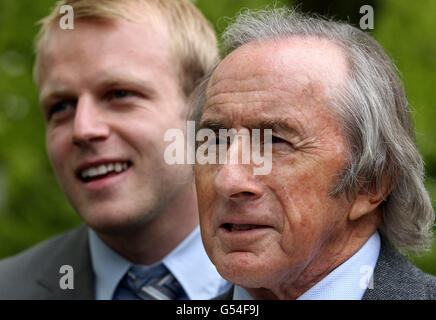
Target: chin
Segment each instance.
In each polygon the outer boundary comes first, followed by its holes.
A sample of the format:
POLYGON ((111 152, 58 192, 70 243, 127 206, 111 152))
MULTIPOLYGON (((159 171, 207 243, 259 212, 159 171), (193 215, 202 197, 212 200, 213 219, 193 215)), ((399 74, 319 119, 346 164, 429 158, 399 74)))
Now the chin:
POLYGON ((133 214, 130 212, 123 210, 118 210, 112 206, 111 208, 106 210, 98 209, 100 210, 89 210, 79 211, 82 218, 88 226, 98 232, 115 235, 133 231, 133 229, 137 228, 140 224, 143 218, 140 214, 133 214))
POLYGON ((268 287, 271 279, 271 270, 269 264, 259 260, 253 253, 245 252, 235 252, 228 254, 224 257, 216 259, 214 263, 218 271, 223 278, 235 284, 248 288, 255 288, 268 287))

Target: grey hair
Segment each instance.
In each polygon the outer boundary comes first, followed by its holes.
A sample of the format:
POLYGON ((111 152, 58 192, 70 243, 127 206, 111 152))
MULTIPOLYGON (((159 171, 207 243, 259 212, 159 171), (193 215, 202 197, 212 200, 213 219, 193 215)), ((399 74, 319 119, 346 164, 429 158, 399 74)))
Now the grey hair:
MULTIPOLYGON (((349 198, 361 192, 383 192, 382 185, 387 186, 385 199, 379 206, 382 219, 379 230, 393 246, 402 251, 418 252, 429 249, 431 245, 434 213, 429 195, 424 186, 424 164, 415 143, 414 131, 405 91, 394 64, 378 43, 368 34, 346 23, 334 21, 317 16, 303 14, 286 8, 269 8, 261 11, 244 10, 223 32, 223 47, 225 56, 242 46, 251 42, 258 42, 268 40, 278 40, 291 37, 314 37, 328 40, 342 48, 350 65, 347 79, 341 88, 336 88, 329 102, 335 115, 341 124, 349 147, 346 167, 338 176, 336 185, 332 191, 331 196, 345 195, 349 198)), ((200 101, 204 98, 205 82, 201 87, 200 101)))

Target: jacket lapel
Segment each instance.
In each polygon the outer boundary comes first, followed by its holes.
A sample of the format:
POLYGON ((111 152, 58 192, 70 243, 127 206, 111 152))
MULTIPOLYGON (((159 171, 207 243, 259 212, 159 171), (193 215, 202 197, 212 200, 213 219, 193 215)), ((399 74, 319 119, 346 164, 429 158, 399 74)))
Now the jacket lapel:
POLYGON ((46 299, 55 300, 66 299, 83 300, 94 299, 94 276, 91 263, 88 240, 88 230, 86 226, 81 226, 67 234, 56 243, 51 256, 47 258, 45 262, 40 266, 35 266, 35 268, 41 267, 37 279, 37 283, 41 289, 41 299, 46 299), (72 275, 72 288, 62 289, 60 284, 61 278, 67 274, 61 272, 61 267, 66 265, 71 267, 69 275, 72 275))
POLYGON ((422 272, 418 269, 402 255, 391 246, 387 239, 381 236, 381 247, 379 257, 373 275, 373 289, 368 288, 363 296, 362 300, 398 300, 421 299, 426 295, 421 282, 421 276, 422 272))

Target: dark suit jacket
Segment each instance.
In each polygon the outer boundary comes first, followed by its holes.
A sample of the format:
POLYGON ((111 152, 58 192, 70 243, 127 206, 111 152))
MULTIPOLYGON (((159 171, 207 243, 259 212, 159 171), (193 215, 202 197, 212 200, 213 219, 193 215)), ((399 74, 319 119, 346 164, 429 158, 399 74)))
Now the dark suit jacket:
POLYGON ((78 228, 50 239, 13 257, 0 261, 0 299, 78 299, 82 300, 87 299, 94 299, 94 277, 90 257, 88 241, 88 233, 86 225, 78 228), (59 272, 62 265, 69 265, 73 268, 74 274, 74 289, 61 289, 60 280, 64 274, 59 272))
MULTIPOLYGON (((436 277, 425 273, 416 267, 400 254, 389 244, 387 240, 382 237, 381 246, 379 257, 373 275, 373 289, 367 289, 362 300, 436 300, 436 277)), ((233 300, 233 286, 229 291, 215 298, 217 300, 233 300)))

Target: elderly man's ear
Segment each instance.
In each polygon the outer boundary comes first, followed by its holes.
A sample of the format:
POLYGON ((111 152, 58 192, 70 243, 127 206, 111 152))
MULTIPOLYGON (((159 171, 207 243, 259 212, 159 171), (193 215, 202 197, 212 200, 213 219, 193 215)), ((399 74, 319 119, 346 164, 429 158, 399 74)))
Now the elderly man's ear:
POLYGON ((392 190, 394 184, 389 182, 385 175, 384 175, 381 182, 381 184, 378 188, 375 184, 369 191, 362 188, 355 198, 349 213, 349 220, 355 221, 367 214, 373 212, 379 205, 383 200, 385 200, 392 190))

